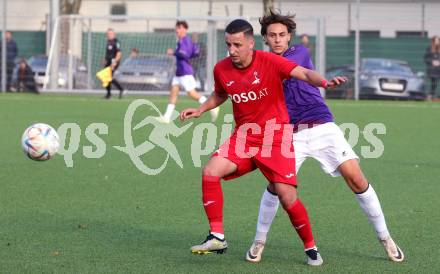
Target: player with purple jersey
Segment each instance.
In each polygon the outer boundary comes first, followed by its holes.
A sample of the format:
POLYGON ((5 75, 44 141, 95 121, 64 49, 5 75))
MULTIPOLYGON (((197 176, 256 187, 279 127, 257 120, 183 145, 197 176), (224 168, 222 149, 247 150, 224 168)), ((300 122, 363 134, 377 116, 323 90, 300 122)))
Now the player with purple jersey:
POLYGON ((187 35, 178 40, 176 48, 174 52, 174 56, 176 57, 176 77, 188 75, 193 75, 193 69, 190 63, 190 59, 197 57, 200 53, 200 49, 198 44, 194 44, 187 35))
MULTIPOLYGON (((333 122, 333 116, 320 93, 319 89, 303 81, 291 79, 289 81, 285 81, 284 86, 286 104, 288 109, 291 124, 298 126, 300 125, 308 125, 312 126, 315 124, 322 124, 330 122, 333 122), (293 92, 295 91, 302 91, 300 92, 293 92)), ((282 55, 287 59, 298 62, 303 66, 314 71, 314 67, 307 48, 302 45, 294 45, 286 50, 282 55)))
MULTIPOLYGON (((391 237, 386 224, 379 200, 374 190, 362 173, 358 161, 358 157, 345 139, 343 133, 333 121, 333 117, 318 89, 303 81, 292 78, 284 82, 284 90, 286 103, 291 123, 295 125, 294 143, 297 173, 306 158, 311 157, 319 161, 323 170, 332 176, 342 176, 355 195, 360 206, 374 228, 390 260, 397 262, 403 261, 404 254, 391 237)), ((293 16, 279 14, 272 11, 269 14, 260 19, 261 33, 270 49, 274 53, 280 55, 308 69, 314 69, 308 50, 302 45, 295 45, 289 48, 289 43, 296 28, 293 16)), ((256 233, 254 241, 245 258, 251 262, 260 262, 267 235, 279 205, 279 200, 274 189, 269 185, 264 193, 261 201, 256 233)))
MULTIPOLYGON (((202 104, 208 99, 204 96, 199 94, 196 90, 196 82, 194 76, 193 77, 194 72, 191 64, 189 60, 196 57, 199 55, 200 51, 199 45, 192 42, 190 38, 187 36, 188 24, 186 21, 176 21, 175 29, 177 40, 176 50, 168 49, 167 52, 168 55, 174 55, 176 59, 176 73, 172 80, 169 101, 165 112, 163 116, 158 118, 159 122, 168 123, 172 120, 172 116, 179 92, 179 88, 181 87, 186 91, 188 96, 202 104)), ((215 108, 210 111, 212 120, 215 121, 218 115, 219 109, 215 108)))

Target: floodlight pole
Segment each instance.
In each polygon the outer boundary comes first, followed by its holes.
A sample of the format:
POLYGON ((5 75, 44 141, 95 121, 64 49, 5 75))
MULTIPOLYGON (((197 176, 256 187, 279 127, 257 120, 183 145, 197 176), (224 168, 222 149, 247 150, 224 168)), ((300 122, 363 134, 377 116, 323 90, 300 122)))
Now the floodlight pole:
POLYGON ((355 79, 354 88, 354 98, 355 100, 359 100, 359 91, 360 87, 359 83, 360 71, 360 0, 356 0, 356 11, 355 15, 356 19, 355 30, 355 74, 354 81, 355 79))
POLYGON ((1 47, 2 51, 1 58, 1 90, 2 92, 6 92, 7 70, 6 61, 7 63, 7 58, 6 49, 7 51, 6 44, 6 33, 7 25, 6 27, 7 15, 7 11, 6 13, 7 7, 7 0, 3 0, 3 12, 2 33, 2 42, 1 47))

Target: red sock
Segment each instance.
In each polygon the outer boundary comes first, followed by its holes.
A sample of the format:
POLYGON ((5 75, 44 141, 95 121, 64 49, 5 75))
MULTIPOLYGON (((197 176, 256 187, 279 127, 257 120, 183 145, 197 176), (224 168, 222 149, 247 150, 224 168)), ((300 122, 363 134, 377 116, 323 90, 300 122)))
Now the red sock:
POLYGON ((202 181, 203 203, 206 214, 209 221, 211 233, 212 232, 224 234, 222 213, 223 205, 223 195, 220 181, 220 177, 202 175, 202 181))
POLYGON ((313 248, 315 245, 315 243, 310 223, 308 215, 306 209, 299 199, 297 199, 290 208, 286 210, 289 216, 291 222, 293 226, 302 240, 304 244, 305 249, 313 248))

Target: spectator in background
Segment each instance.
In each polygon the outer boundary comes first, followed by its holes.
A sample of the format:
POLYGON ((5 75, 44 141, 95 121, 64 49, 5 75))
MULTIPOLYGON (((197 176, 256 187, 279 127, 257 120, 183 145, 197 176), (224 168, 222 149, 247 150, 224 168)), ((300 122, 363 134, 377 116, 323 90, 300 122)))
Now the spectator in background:
MULTIPOLYGON (((12 76, 15 65, 15 59, 17 58, 18 54, 18 50, 17 45, 15 41, 12 36, 12 34, 9 30, 5 32, 6 46, 6 61, 7 81, 7 90, 10 90, 12 76)), ((0 48, 0 57, 1 55, 1 46, 0 48)))
POLYGON ((307 34, 302 34, 300 37, 300 43, 305 47, 308 49, 309 55, 313 58, 314 55, 313 50, 313 46, 310 42, 309 37, 307 34))
MULTIPOLYGON (((120 44, 117 38, 116 39, 116 34, 112 28, 109 28, 106 33, 107 39, 106 51, 104 63, 105 63, 105 67, 111 67, 112 73, 114 76, 114 73, 117 69, 122 58, 122 54, 120 44)), ((116 86, 119 90, 119 99, 121 99, 124 91, 122 87, 116 79, 112 79, 112 80, 106 88, 107 92, 105 99, 111 99, 111 88, 112 84, 116 86)))
POLYGON ((436 96, 436 92, 438 81, 440 77, 440 39, 438 36, 434 36, 431 40, 430 46, 427 49, 424 58, 425 63, 427 67, 427 75, 430 79, 431 83, 431 90, 428 96, 428 100, 434 99, 436 96))
POLYGON ((133 58, 134 58, 138 56, 139 52, 140 51, 136 48, 132 48, 130 52, 130 56, 128 57, 133 58))
POLYGON ((38 93, 34 77, 34 73, 31 68, 27 63, 25 59, 21 59, 18 66, 15 69, 12 76, 11 91, 22 92, 33 92, 38 93))

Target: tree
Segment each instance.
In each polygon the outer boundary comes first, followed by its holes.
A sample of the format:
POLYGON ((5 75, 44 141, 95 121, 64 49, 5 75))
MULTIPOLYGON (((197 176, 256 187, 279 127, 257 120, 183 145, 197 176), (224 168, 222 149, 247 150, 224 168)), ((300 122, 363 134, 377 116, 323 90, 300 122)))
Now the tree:
POLYGON ((263 13, 265 14, 269 13, 270 9, 273 9, 274 7, 274 0, 263 0, 263 13))
POLYGON ((82 0, 60 0, 60 13, 63 14, 78 14, 81 6, 82 0))
MULTIPOLYGON (((69 43, 69 39, 73 38, 69 36, 70 34, 69 30, 70 26, 71 20, 61 20, 60 23, 60 42, 61 42, 60 46, 60 51, 63 55, 68 53, 69 43)), ((60 10, 60 15, 65 15, 78 14, 81 6, 82 0, 59 0, 60 10)))

